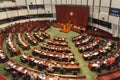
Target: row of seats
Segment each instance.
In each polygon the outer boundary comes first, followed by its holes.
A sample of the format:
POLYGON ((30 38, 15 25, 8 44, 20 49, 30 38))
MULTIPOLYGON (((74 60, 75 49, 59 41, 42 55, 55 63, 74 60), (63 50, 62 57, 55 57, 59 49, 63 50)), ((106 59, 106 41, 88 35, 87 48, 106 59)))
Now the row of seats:
POLYGON ((2 47, 3 47, 3 42, 5 37, 3 36, 5 35, 0 34, 0 63, 3 63, 9 60, 8 56, 7 55, 4 51, 2 47))
POLYGON ((64 46, 66 47, 63 46, 58 46, 46 44, 42 43, 44 44, 41 44, 41 49, 46 50, 48 50, 54 52, 60 52, 71 53, 71 48, 69 47, 64 46))
POLYGON ((53 40, 48 40, 48 44, 50 45, 63 46, 68 46, 68 42, 57 41, 53 40))
MULTIPOLYGON (((116 63, 116 58, 120 57, 118 55, 114 55, 114 53, 111 54, 111 56, 107 56, 107 54, 109 51, 113 51, 112 50, 115 46, 115 42, 111 40, 109 40, 103 41, 102 38, 96 37, 91 43, 90 38, 91 40, 93 36, 86 35, 84 34, 79 34, 81 35, 72 38, 72 40, 75 44, 76 41, 77 45, 79 42, 79 46, 81 44, 83 45, 77 47, 79 47, 78 51, 82 53, 82 56, 84 60, 91 60, 89 63, 88 68, 89 66, 90 70, 92 70, 100 72, 102 68, 103 70, 105 67, 111 69, 111 64, 112 64, 116 65, 114 63, 116 63), (84 42, 87 43, 87 44, 80 43, 80 42, 84 42), (109 66, 109 61, 113 62, 113 63, 112 62, 109 66), (104 59, 103 56, 106 56, 104 59), (90 45, 90 49, 89 47, 90 45), (107 62, 108 60, 108 64, 107 62), (105 65, 104 63, 105 61, 105 65), (116 57, 113 57, 114 56, 116 57), (111 58, 112 57, 114 58, 111 58)), ((118 63, 118 60, 117 61, 118 63)))
POLYGON ((12 60, 11 59, 8 63, 8 66, 4 68, 7 72, 11 73, 14 80, 18 80, 20 76, 23 80, 86 80, 86 77, 84 76, 79 76, 69 75, 67 76, 68 75, 64 76, 66 75, 61 75, 57 74, 59 75, 55 74, 57 75, 49 73, 45 73, 41 71, 35 70, 20 64, 12 60))
POLYGON ((111 70, 111 71, 99 73, 97 77, 97 80, 120 80, 120 68, 118 68, 111 70))
POLYGON ((16 46, 13 41, 14 37, 15 36, 11 33, 6 37, 7 47, 8 51, 10 52, 11 56, 19 55, 20 53, 20 49, 16 47, 16 46))
POLYGON ((30 45, 26 42, 27 41, 22 38, 22 34, 21 33, 17 33, 19 34, 16 34, 16 38, 17 44, 18 44, 24 49, 29 50, 30 49, 30 45))
POLYGON ((35 39, 34 39, 33 35, 32 37, 30 32, 26 32, 28 33, 25 33, 25 37, 28 41, 30 43, 33 45, 38 45, 38 41, 35 39))
POLYGON ((82 57, 83 55, 83 59, 86 59, 84 60, 88 59, 87 60, 99 59, 103 57, 101 56, 106 56, 109 51, 112 50, 113 44, 113 42, 112 41, 108 41, 106 44, 106 45, 100 47, 100 48, 90 51, 87 52, 83 52, 82 57))
POLYGON ((43 31, 44 31, 49 28, 50 28, 50 24, 48 20, 45 20, 41 21, 30 21, 22 23, 16 23, 13 25, 9 25, 11 26, 6 27, 4 33, 7 34, 12 33, 21 32, 21 33, 26 31, 30 32, 31 31, 40 31, 38 30, 43 31))
POLYGON ((88 44, 81 46, 78 47, 78 51, 82 53, 83 52, 91 51, 99 47, 99 46, 102 42, 102 40, 98 38, 94 38, 96 39, 92 42, 89 42, 88 44))
POLYGON ((38 48, 34 48, 32 52, 32 53, 34 56, 38 56, 42 58, 45 58, 49 60, 53 60, 67 62, 74 61, 75 59, 75 57, 73 53, 69 53, 69 54, 64 53, 52 52, 47 50, 43 50, 38 48))
POLYGON ((75 62, 62 62, 51 60, 47 60, 42 58, 38 58, 27 54, 25 52, 21 57, 21 61, 25 63, 28 62, 31 67, 33 67, 37 65, 39 69, 39 70, 43 70, 44 69, 48 71, 49 72, 60 71, 61 73, 70 72, 74 72, 75 73, 76 71, 76 75, 78 73, 80 68, 79 63, 75 62))
POLYGON ((114 68, 113 67, 117 66, 119 62, 120 58, 120 52, 118 49, 118 51, 110 55, 100 59, 93 60, 89 62, 89 65, 88 65, 91 70, 101 71, 101 69, 106 69, 110 70, 114 68))

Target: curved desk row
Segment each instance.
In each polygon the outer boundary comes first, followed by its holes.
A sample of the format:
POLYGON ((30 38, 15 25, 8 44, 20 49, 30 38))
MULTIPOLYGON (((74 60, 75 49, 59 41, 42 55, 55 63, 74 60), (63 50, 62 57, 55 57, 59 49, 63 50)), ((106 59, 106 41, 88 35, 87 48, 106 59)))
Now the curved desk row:
POLYGON ((7 41, 7 48, 10 52, 12 56, 17 55, 21 54, 20 53, 19 47, 18 49, 13 42, 12 43, 14 36, 12 33, 10 33, 7 38, 6 43, 7 41))
POLYGON ((3 50, 2 45, 3 47, 4 35, 0 34, 0 62, 5 62, 9 60, 7 55, 6 54, 3 50))
POLYGON ((92 70, 97 70, 106 69, 110 69, 116 65, 117 65, 120 59, 120 52, 118 49, 118 51, 104 58, 90 61, 88 66, 90 66, 88 67, 92 70))
POLYGON ((120 68, 116 68, 118 69, 114 69, 110 71, 106 72, 103 72, 99 74, 98 73, 97 80, 119 80, 120 78, 120 68))
POLYGON ((32 54, 36 56, 37 55, 41 57, 41 58, 45 58, 54 60, 59 61, 63 61, 67 62, 70 61, 74 61, 75 59, 74 54, 70 53, 66 54, 68 53, 61 53, 53 52, 49 51, 36 48, 34 48, 34 51, 33 49, 32 54))
POLYGON ((88 44, 88 43, 93 41, 94 39, 94 37, 89 35, 89 37, 88 35, 85 39, 76 41, 74 43, 76 47, 78 47, 82 45, 88 44))
POLYGON ((68 46, 68 42, 57 41, 53 40, 48 40, 48 44, 58 46, 68 46))
POLYGON ((54 51, 59 52, 71 53, 71 47, 68 47, 64 46, 66 47, 62 46, 58 46, 45 44, 41 44, 41 49, 46 50, 48 50, 54 52, 54 51))
POLYGON ((52 67, 54 70, 59 71, 60 71, 60 69, 64 67, 65 71, 70 72, 74 72, 72 71, 76 72, 74 71, 79 72, 80 68, 79 63, 77 62, 61 62, 50 60, 48 60, 40 58, 34 57, 36 56, 29 55, 25 53, 21 56, 21 59, 24 59, 28 61, 29 62, 33 63, 34 64, 30 66, 40 65, 38 64, 45 66, 42 68, 47 69, 48 67, 52 67))
POLYGON ((46 39, 42 36, 38 34, 40 33, 36 32, 33 34, 34 37, 41 42, 44 42, 45 40, 46 39))
POLYGON ((84 76, 80 77, 82 76, 68 75, 63 75, 55 74, 45 73, 41 71, 30 69, 32 68, 27 67, 16 62, 12 60, 9 62, 8 61, 8 66, 12 68, 14 70, 18 71, 19 72, 23 75, 25 75, 27 72, 29 76, 30 75, 32 74, 34 76, 35 80, 37 79, 46 80, 55 80, 57 77, 57 80, 70 80, 68 79, 73 80, 86 80, 86 77, 84 76))
POLYGON ((30 45, 22 38, 22 34, 20 33, 18 33, 16 39, 17 37, 17 41, 20 46, 24 49, 28 49, 26 50, 30 49, 30 45))
POLYGON ((47 39, 50 38, 50 34, 46 33, 47 32, 42 32, 41 35, 42 36, 47 39))
POLYGON ((96 37, 94 41, 82 46, 79 46, 78 49, 79 52, 83 52, 90 51, 94 50, 94 49, 99 47, 100 43, 102 42, 101 39, 97 38, 96 37))
POLYGON ((87 60, 100 58, 105 55, 107 55, 107 52, 111 50, 112 48, 112 41, 108 42, 110 41, 108 41, 105 46, 101 46, 101 48, 96 49, 92 51, 85 52, 82 54, 83 58, 83 59, 87 59, 87 60), (108 46, 108 44, 109 44, 109 45, 108 46))
POLYGON ((37 41, 33 38, 29 32, 28 31, 25 35, 25 37, 30 43, 34 45, 38 45, 38 41, 37 41))
POLYGON ((83 40, 81 39, 85 39, 86 35, 85 37, 85 33, 83 33, 79 35, 72 38, 72 40, 73 42, 83 40))
POLYGON ((66 42, 66 38, 58 37, 56 36, 52 39, 55 41, 57 41, 66 42))

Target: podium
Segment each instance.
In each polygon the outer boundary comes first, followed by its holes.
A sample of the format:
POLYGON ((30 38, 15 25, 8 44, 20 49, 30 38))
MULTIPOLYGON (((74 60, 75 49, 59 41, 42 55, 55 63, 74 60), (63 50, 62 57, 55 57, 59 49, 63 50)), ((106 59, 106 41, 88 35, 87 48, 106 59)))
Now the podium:
POLYGON ((66 24, 62 24, 62 30, 59 31, 66 33, 70 31, 71 29, 71 24, 67 23, 68 24, 64 23, 66 24))

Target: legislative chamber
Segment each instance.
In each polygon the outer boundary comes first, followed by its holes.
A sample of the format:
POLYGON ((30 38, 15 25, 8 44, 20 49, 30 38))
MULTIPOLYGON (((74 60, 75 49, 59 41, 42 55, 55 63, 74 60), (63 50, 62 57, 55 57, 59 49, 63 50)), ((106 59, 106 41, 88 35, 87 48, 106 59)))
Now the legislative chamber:
POLYGON ((120 1, 118 0, 0 0, 0 80, 120 80, 120 23, 120 5, 119 7, 120 1))

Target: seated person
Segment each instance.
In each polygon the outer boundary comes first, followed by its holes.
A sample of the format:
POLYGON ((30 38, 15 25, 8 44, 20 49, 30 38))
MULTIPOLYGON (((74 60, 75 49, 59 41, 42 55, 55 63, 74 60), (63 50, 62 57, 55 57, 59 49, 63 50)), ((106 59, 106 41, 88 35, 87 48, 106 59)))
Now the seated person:
POLYGON ((27 72, 24 76, 23 74, 23 80, 30 80, 30 76, 27 72))
POLYGON ((47 71, 49 72, 53 72, 55 70, 53 68, 56 66, 52 63, 49 63, 48 66, 47 71))
POLYGON ((18 75, 17 71, 12 71, 12 74, 13 80, 18 80, 18 75))
POLYGON ((61 65, 60 72, 60 73, 64 74, 62 73, 65 73, 65 66, 63 65, 61 65))

